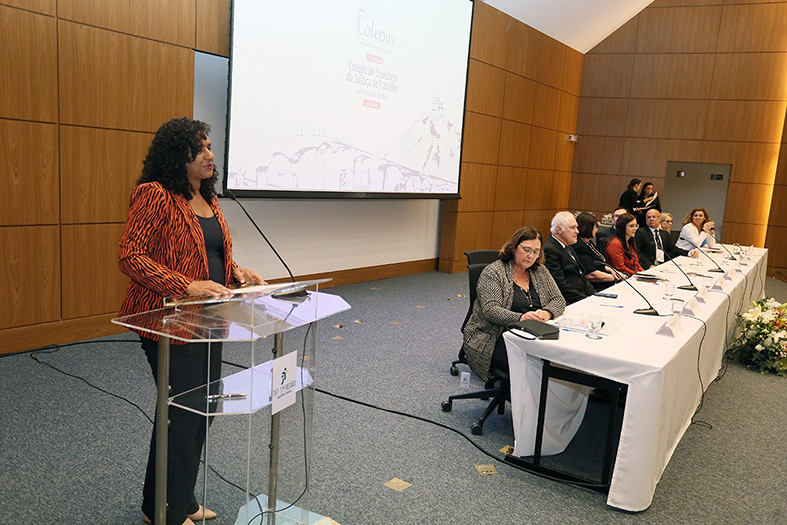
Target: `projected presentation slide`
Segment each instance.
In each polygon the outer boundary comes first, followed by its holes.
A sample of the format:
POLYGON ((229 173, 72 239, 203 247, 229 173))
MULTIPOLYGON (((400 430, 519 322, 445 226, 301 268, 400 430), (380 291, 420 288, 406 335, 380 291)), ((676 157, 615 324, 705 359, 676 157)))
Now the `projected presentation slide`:
POLYGON ((231 65, 230 116, 227 185, 229 189, 298 192, 344 192, 446 195, 457 195, 472 10, 471 0, 332 1, 302 0, 283 2, 235 0, 231 65))

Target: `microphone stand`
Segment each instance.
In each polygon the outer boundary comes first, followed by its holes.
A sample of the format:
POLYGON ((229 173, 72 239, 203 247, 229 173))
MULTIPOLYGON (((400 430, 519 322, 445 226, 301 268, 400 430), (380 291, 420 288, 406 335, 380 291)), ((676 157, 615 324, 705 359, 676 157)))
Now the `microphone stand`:
POLYGON ((715 241, 727 252, 729 256, 729 260, 738 260, 721 241, 713 235, 712 235, 715 241))
MULTIPOLYGON (((222 193, 238 204, 246 216, 274 253, 287 271, 292 282, 295 283, 296 281, 290 269, 278 252, 247 211, 231 190, 225 189, 222 193)), ((304 289, 300 288, 292 290, 285 289, 273 295, 278 298, 305 296, 308 294, 304 289)))
POLYGON ((716 267, 706 271, 708 272, 719 273, 724 273, 724 271, 715 260, 702 250, 695 244, 691 241, 683 236, 680 236, 679 240, 683 240, 687 242, 691 245, 701 253, 707 257, 716 267))
POLYGON ((677 288, 681 290, 698 291, 698 288, 695 286, 690 278, 677 262, 674 261, 674 257, 670 256, 665 250, 664 255, 669 258, 669 259, 679 270, 687 279, 690 283, 687 285, 678 286, 677 288))
POLYGON ((637 314, 653 316, 659 316, 659 314, 652 305, 646 297, 629 282, 626 276, 621 273, 616 269, 613 266, 609 265, 609 268, 617 275, 621 277, 621 281, 625 282, 629 286, 646 302, 649 308, 642 308, 633 310, 633 313, 637 314))

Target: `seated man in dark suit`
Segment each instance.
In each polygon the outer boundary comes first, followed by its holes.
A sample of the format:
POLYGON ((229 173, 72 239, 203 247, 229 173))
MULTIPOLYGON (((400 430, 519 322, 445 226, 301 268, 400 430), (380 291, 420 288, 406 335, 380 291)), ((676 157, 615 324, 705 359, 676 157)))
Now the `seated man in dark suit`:
POLYGON ((622 214, 627 213, 627 209, 618 207, 612 212, 612 226, 610 227, 600 226, 596 235, 596 246, 601 253, 606 253, 606 243, 611 237, 615 235, 615 229, 617 220, 622 214))
MULTIPOLYGON (((577 242, 578 228, 576 219, 569 211, 556 213, 551 223, 551 236, 542 244, 545 257, 545 265, 551 274, 567 304, 576 302, 595 293, 595 289, 589 280, 583 276, 587 273, 580 263, 571 246, 577 242)), ((588 270, 594 272, 594 267, 588 270)))
POLYGON ((666 261, 667 260, 682 255, 691 255, 695 257, 698 255, 676 247, 672 241, 669 233, 660 229, 660 213, 654 207, 646 212, 646 227, 638 229, 635 235, 635 240, 637 251, 641 266, 646 269, 651 268, 666 261))

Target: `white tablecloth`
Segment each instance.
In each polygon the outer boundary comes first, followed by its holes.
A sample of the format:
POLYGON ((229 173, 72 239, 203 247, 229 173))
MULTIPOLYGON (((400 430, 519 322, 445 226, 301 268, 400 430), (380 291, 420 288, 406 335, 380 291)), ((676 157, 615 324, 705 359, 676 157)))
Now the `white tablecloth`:
MULTIPOLYGON (((629 385, 619 444, 607 504, 627 511, 641 511, 649 507, 657 484, 671 456, 689 424, 703 392, 718 374, 727 340, 734 331, 735 315, 763 296, 767 259, 767 249, 751 249, 749 265, 734 273, 725 288, 730 299, 723 293, 711 291, 697 316, 707 323, 706 334, 701 321, 681 316, 683 331, 675 337, 655 333, 667 318, 636 315, 631 311, 645 306, 644 301, 623 282, 608 290, 619 295, 618 299, 591 297, 567 307, 565 316, 574 317, 590 314, 622 320, 622 324, 611 334, 598 341, 591 340, 582 333, 562 330, 557 341, 530 341, 505 333, 512 382, 511 391, 516 457, 533 455, 541 376, 542 359, 629 385), (624 308, 609 307, 622 304, 624 308)), ((548 455, 562 452, 574 436, 584 417, 589 389, 550 380, 542 453, 548 455)), ((665 284, 632 280, 631 284, 644 294, 661 314, 670 313, 670 304, 663 296, 665 284)), ((677 259, 682 269, 721 278, 722 274, 706 273, 714 265, 706 258, 692 259, 684 257, 677 259)), ((678 286, 688 282, 670 262, 648 271, 665 278, 678 286)), ((697 292, 676 290, 675 296, 689 301, 697 292)), ((723 255, 713 255, 714 259, 722 264, 723 255)), ((698 286, 703 280, 691 276, 698 286)))

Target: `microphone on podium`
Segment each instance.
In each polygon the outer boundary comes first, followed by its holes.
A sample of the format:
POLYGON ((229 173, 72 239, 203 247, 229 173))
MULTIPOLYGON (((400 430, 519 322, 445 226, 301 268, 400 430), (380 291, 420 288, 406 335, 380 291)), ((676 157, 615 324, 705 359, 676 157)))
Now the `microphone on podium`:
POLYGON ((687 242, 701 253, 707 257, 716 267, 706 271, 708 272, 719 273, 724 273, 724 271, 714 259, 709 255, 703 251, 694 243, 692 241, 681 235, 679 240, 683 240, 687 242))
POLYGON ((228 197, 239 205, 242 210, 249 220, 259 233, 280 261, 288 273, 292 283, 296 281, 289 267, 266 236, 258 226, 242 204, 230 189, 223 189, 223 195, 228 197))
POLYGON ((674 261, 674 257, 670 256, 665 250, 664 254, 679 270, 686 278, 690 283, 687 285, 678 286, 677 288, 681 290, 698 291, 698 288, 695 286, 690 278, 677 262, 674 261))
POLYGON ((616 269, 609 264, 609 268, 617 275, 621 277, 621 281, 625 282, 629 286, 648 304, 648 308, 642 308, 633 310, 633 313, 637 314, 653 316, 659 316, 659 314, 652 305, 649 301, 633 284, 629 282, 626 276, 621 273, 616 269))

